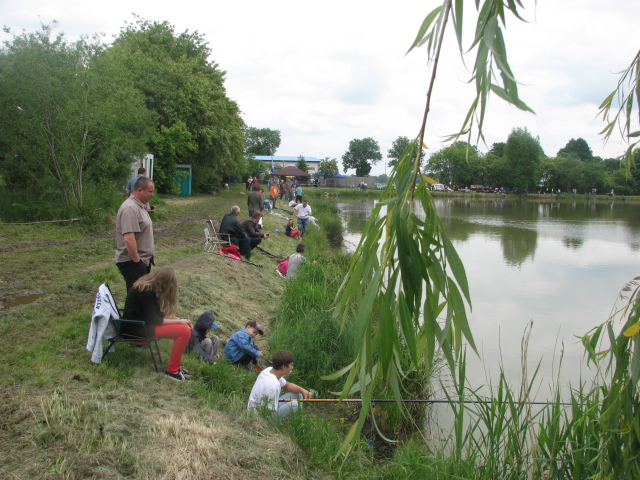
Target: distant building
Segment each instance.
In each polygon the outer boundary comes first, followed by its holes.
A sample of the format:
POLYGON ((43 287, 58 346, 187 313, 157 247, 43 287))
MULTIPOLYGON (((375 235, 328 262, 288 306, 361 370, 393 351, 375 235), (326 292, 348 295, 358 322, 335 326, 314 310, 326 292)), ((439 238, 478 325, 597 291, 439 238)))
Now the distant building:
MULTIPOLYGON (((299 156, 281 156, 277 155, 271 156, 264 156, 256 155, 254 159, 264 162, 268 164, 269 171, 271 171, 272 163, 275 169, 279 167, 296 166, 299 160, 299 156)), ((314 174, 318 173, 319 158, 313 157, 305 157, 304 158, 307 164, 309 174, 314 174)))

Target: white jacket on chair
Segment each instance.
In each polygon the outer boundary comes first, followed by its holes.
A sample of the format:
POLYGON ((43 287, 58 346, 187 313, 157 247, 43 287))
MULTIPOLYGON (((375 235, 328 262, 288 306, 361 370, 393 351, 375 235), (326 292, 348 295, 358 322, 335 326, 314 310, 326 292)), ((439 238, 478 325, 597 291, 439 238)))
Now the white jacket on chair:
POLYGON ((97 291, 89 332, 87 346, 87 351, 92 352, 91 363, 100 364, 103 356, 103 343, 117 334, 111 320, 120 318, 115 301, 112 296, 110 291, 106 284, 102 284, 97 291))

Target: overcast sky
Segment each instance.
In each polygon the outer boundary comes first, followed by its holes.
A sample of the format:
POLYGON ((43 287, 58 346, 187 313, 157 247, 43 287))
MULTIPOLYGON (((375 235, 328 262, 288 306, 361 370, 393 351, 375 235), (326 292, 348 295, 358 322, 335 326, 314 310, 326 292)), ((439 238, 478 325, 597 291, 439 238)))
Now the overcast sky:
MULTIPOLYGON (((84 34, 104 33, 108 43, 126 23, 134 20, 133 13, 150 20, 171 22, 178 33, 188 30, 203 33, 212 51, 212 59, 227 73, 225 85, 230 98, 238 102, 246 125, 281 130, 282 142, 277 154, 337 158, 342 169, 341 159, 351 139, 371 137, 378 141, 384 160, 373 169, 372 174, 385 173, 386 153, 397 136, 415 137, 420 129, 429 77, 425 50, 418 49, 405 56, 426 14, 441 2, 437 1, 400 0, 393 2, 354 0, 328 0, 315 4, 282 0, 271 2, 247 0, 241 2, 199 1, 162 2, 145 0, 114 0, 99 3, 76 0, 0 0, 0 22, 16 32, 38 30, 40 24, 55 20, 70 41, 84 34)), ((640 0, 537 0, 525 0, 527 24, 507 17, 507 41, 510 64, 521 85, 520 96, 537 114, 526 114, 493 98, 485 122, 486 145, 478 145, 483 153, 495 142, 505 142, 513 127, 527 127, 532 134, 539 137, 546 155, 553 156, 572 138, 585 138, 595 154, 607 158, 618 156, 626 148, 618 136, 604 145, 598 133, 604 125, 597 117, 599 104, 613 90, 619 78, 614 74, 626 68, 640 47, 640 0)), ((465 84, 470 75, 456 50, 455 40, 451 31, 439 70, 427 126, 428 155, 444 147, 440 140, 460 127, 469 105, 473 86, 465 84)), ((467 7, 473 9, 474 1, 466 0, 467 7)), ((470 9, 466 20, 475 20, 470 9)))

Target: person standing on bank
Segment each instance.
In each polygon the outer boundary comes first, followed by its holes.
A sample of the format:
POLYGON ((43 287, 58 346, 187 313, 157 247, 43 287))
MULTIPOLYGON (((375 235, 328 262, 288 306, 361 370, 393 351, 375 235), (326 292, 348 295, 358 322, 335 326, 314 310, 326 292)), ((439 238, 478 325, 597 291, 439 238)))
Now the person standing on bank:
POLYGON ((247 201, 249 216, 250 218, 256 211, 260 213, 263 209, 263 196, 260 192, 260 188, 261 187, 257 186, 252 187, 252 191, 248 194, 247 201))
POLYGON ((297 218, 298 228, 301 233, 301 239, 306 233, 306 229, 308 224, 309 218, 312 214, 311 208, 306 200, 303 200, 300 204, 296 205, 293 210, 294 214, 297 218))
POLYGON ((132 289, 127 294, 124 311, 124 318, 145 321, 144 326, 127 323, 122 324, 121 333, 139 336, 144 336, 145 331, 151 337, 174 339, 169 361, 165 374, 172 379, 181 381, 185 380, 181 363, 182 356, 191 336, 192 322, 187 319, 182 319, 175 316, 178 298, 178 281, 174 270, 170 267, 161 267, 155 271, 143 276, 135 282, 132 289))
POLYGON ((116 219, 116 240, 117 246, 115 258, 116 264, 126 282, 127 293, 139 278, 151 272, 151 267, 154 263, 154 239, 152 222, 147 209, 150 198, 153 196, 155 188, 154 183, 147 177, 141 176, 134 184, 132 194, 119 208, 116 219))
POLYGON ((134 189, 135 182, 141 177, 146 175, 146 170, 144 167, 140 167, 137 171, 137 175, 129 180, 129 181, 126 188, 126 195, 128 199, 132 193, 134 189))
POLYGON ((279 194, 279 187, 277 183, 274 183, 270 188, 270 198, 272 202, 274 210, 276 208, 277 198, 279 194))

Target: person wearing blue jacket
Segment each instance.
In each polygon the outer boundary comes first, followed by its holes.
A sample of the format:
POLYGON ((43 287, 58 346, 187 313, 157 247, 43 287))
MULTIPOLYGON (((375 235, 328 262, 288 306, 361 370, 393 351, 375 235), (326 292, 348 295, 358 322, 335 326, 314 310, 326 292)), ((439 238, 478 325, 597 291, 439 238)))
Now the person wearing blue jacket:
POLYGON ((263 331, 256 321, 248 321, 244 328, 234 333, 229 339, 224 349, 225 359, 231 363, 242 366, 244 368, 248 369, 251 362, 256 363, 258 357, 262 356, 261 352, 255 344, 254 339, 257 334, 264 335, 263 331))

